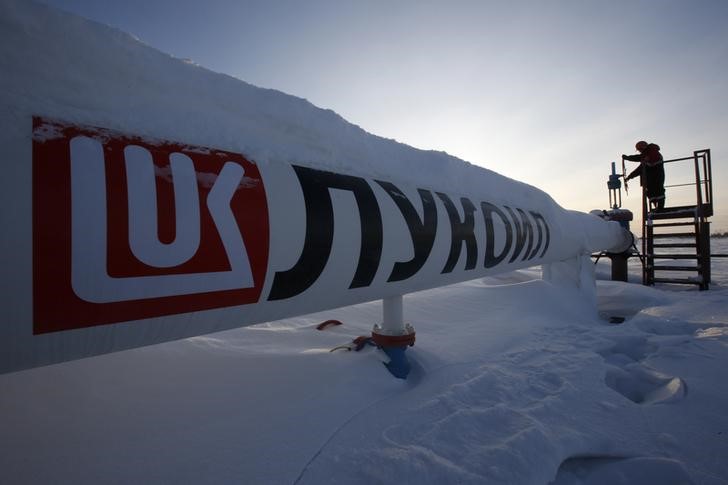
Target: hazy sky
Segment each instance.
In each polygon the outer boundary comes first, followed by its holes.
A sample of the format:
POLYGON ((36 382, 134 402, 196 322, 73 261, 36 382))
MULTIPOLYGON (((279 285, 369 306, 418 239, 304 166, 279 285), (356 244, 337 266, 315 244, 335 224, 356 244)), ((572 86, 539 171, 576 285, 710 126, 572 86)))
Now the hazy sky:
MULTIPOLYGON (((691 155, 694 149, 712 148, 716 212, 712 230, 728 230, 728 30, 728 1, 664 0, 642 1, 345 1, 302 1, 43 0, 48 4, 127 31, 155 48, 262 87, 275 88, 334 111, 367 131, 421 148, 441 150, 548 191, 563 207, 585 211, 608 208, 607 178, 612 160, 621 163, 621 153, 634 153, 634 143, 642 138, 659 144, 666 159, 691 155)), ((667 184, 688 182, 693 178, 691 166, 667 165, 667 184)), ((690 203, 689 189, 668 189, 668 205, 690 203)), ((637 183, 623 206, 640 212, 637 183)))

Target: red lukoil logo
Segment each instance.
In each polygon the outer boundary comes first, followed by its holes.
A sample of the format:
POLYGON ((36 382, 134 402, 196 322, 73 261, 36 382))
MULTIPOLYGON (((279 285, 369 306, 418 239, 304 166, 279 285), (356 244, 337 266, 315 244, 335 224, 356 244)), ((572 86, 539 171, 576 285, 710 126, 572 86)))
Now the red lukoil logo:
POLYGON ((108 130, 81 126, 35 117, 33 121, 33 185, 34 333, 44 333, 257 302, 260 296, 267 266, 269 242, 268 211, 263 183, 257 166, 239 154, 116 133, 108 130))

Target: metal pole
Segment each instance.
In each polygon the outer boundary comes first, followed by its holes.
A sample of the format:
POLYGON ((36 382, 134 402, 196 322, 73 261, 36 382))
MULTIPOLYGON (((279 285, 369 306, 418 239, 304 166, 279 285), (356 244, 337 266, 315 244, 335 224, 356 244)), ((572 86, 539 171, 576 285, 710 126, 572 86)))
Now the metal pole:
POLYGON ((381 330, 383 334, 390 335, 402 335, 406 333, 403 317, 403 298, 402 294, 397 296, 383 299, 383 320, 381 330))

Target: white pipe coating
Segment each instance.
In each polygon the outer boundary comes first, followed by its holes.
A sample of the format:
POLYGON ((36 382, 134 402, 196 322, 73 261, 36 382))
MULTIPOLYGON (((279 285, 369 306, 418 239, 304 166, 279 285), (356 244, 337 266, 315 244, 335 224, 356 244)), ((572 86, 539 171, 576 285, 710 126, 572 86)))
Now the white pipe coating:
POLYGON ((383 320, 381 328, 381 333, 387 335, 401 335, 406 332, 403 317, 403 298, 402 294, 397 296, 390 297, 382 299, 383 307, 383 320))

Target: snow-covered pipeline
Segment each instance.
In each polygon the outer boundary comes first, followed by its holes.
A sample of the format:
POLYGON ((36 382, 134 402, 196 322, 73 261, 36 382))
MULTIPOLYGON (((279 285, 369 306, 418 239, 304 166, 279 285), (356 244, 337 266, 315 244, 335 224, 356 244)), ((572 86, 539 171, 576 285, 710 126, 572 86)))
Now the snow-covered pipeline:
POLYGON ((241 154, 149 138, 35 116, 32 139, 23 139, 21 153, 32 153, 32 160, 16 160, 33 167, 32 261, 19 258, 12 269, 32 277, 32 293, 9 287, 10 304, 19 316, 3 328, 1 370, 8 371, 278 319, 398 295, 540 264, 546 265, 545 278, 587 288, 594 281, 583 275, 591 252, 598 250, 623 251, 632 240, 617 222, 606 222, 595 216, 563 209, 537 189, 499 177, 499 194, 438 190, 437 184, 417 186, 404 180, 367 177, 288 163, 258 165, 241 154))
POLYGON ((0 329, 0 373, 212 332, 361 302, 381 299, 534 265, 548 265, 544 275, 554 280, 567 278, 584 288, 584 257, 596 250, 623 251, 629 238, 619 225, 588 214, 564 210, 543 191, 441 153, 417 150, 364 132, 333 113, 287 95, 255 87, 166 56, 117 31, 31 3, 7 2, 0 5, 0 58, 3 68, 0 111, 3 181, 0 204, 4 229, 0 252, 3 256, 4 288, 0 296, 6 319, 0 329))

